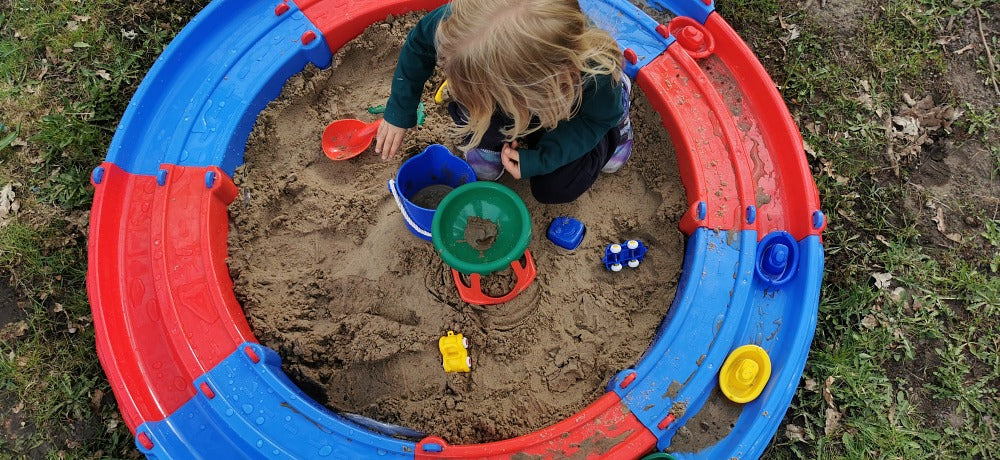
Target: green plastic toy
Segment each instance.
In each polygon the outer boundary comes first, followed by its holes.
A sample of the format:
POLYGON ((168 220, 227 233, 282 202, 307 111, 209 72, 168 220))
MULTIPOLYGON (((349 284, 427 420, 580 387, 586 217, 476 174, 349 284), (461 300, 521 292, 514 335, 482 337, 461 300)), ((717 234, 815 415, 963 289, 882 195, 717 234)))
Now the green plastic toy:
POLYGON ((529 286, 536 274, 534 263, 527 248, 531 237, 531 220, 526 206, 519 196, 509 188, 493 182, 477 181, 459 186, 449 193, 439 204, 433 218, 431 231, 433 244, 446 264, 450 266, 461 296, 467 302, 480 305, 490 305, 509 301, 529 286), (480 277, 505 269, 508 265, 513 269, 518 279, 517 286, 508 294, 500 298, 486 296, 481 290, 480 277), (466 286, 458 273, 469 275, 472 284, 466 286), (525 264, 519 263, 524 256, 525 264))

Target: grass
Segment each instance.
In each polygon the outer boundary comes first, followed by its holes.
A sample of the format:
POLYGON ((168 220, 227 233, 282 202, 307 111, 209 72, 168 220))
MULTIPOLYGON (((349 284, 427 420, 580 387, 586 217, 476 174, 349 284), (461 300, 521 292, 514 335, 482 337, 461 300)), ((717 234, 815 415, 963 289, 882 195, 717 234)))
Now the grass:
POLYGON ((94 353, 93 322, 85 291, 87 213, 92 195, 89 172, 102 161, 119 117, 152 61, 201 5, 187 2, 178 6, 125 4, 104 0, 89 2, 0 0, 0 177, 0 186, 13 182, 22 207, 15 218, 0 227, 0 287, 10 286, 20 299, 11 320, 0 325, 0 419, 5 420, 0 438, 0 457, 61 458, 135 457, 132 435, 121 420, 108 383, 94 353))
MULTIPOLYGON (((947 246, 930 243, 935 230, 918 204, 941 198, 911 184, 915 164, 902 164, 901 177, 893 177, 886 158, 885 116, 900 104, 906 91, 915 98, 939 91, 940 79, 948 73, 948 55, 935 43, 950 20, 960 20, 984 2, 970 2, 963 9, 950 2, 900 0, 880 3, 861 21, 852 40, 836 40, 830 25, 816 21, 801 9, 769 10, 800 27, 801 36, 786 45, 773 35, 756 44, 771 56, 783 49, 785 58, 764 66, 779 70, 775 76, 815 155, 813 164, 825 211, 832 217, 824 239, 828 259, 817 333, 804 378, 822 385, 830 378, 831 408, 820 390, 800 389, 785 422, 803 428, 801 441, 778 435, 765 456, 776 458, 993 458, 1000 444, 996 436, 1000 414, 997 391, 1000 336, 996 312, 1000 303, 996 210, 980 202, 961 211, 982 222, 982 232, 963 235, 963 243, 947 246), (872 275, 885 273, 893 276, 886 288, 877 287, 872 275), (836 421, 826 415, 831 410, 843 417, 836 421)), ((958 121, 955 130, 984 146, 995 145, 999 127, 996 106, 975 106, 958 98, 945 101, 965 108, 966 117, 958 121)), ((769 26, 754 15, 742 33, 763 33, 769 26)), ((729 18, 763 2, 750 2, 723 14, 729 18)), ((996 163, 996 147, 985 147, 996 163)))
MULTIPOLYGON (((827 260, 816 335, 800 388, 765 458, 996 458, 1000 449, 1000 394, 1000 219, 988 199, 975 193, 949 198, 913 183, 920 178, 919 159, 903 159, 897 177, 887 159, 886 118, 901 105, 904 92, 918 98, 928 93, 965 111, 945 138, 982 150, 991 168, 989 180, 1000 178, 1000 106, 966 99, 941 85, 952 73, 956 54, 936 41, 973 22, 977 8, 985 20, 1000 15, 996 3, 985 0, 890 0, 872 4, 860 2, 850 38, 835 30, 836 21, 816 17, 817 5, 775 0, 719 2, 720 13, 746 38, 780 87, 809 147, 809 158, 830 223, 824 237, 827 260), (943 240, 931 219, 928 201, 974 223, 966 228, 949 221, 963 236, 959 242, 943 240), (886 285, 877 284, 873 275, 890 274, 886 285)), ((20 296, 18 314, 0 328, 0 418, 11 421, 0 436, 0 457, 69 458, 136 456, 131 435, 125 428, 93 350, 94 338, 84 282, 86 263, 86 222, 91 196, 87 175, 101 161, 131 94, 159 52, 205 2, 146 3, 0 0, 0 186, 14 181, 22 208, 14 220, 0 228, 0 287, 8 283, 20 296)), ((990 73, 982 55, 971 65, 988 90, 990 73)))

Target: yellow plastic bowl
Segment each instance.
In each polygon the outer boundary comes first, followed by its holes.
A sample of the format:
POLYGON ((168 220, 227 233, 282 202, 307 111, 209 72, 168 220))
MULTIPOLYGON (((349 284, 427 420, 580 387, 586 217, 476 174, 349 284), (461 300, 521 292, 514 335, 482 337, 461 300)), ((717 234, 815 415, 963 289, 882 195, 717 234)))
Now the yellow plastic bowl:
POLYGON ((720 371, 719 378, 720 389, 727 398, 737 403, 746 403, 755 399, 760 395, 769 379, 771 371, 771 363, 767 351, 756 345, 744 345, 736 349, 727 357, 720 371))

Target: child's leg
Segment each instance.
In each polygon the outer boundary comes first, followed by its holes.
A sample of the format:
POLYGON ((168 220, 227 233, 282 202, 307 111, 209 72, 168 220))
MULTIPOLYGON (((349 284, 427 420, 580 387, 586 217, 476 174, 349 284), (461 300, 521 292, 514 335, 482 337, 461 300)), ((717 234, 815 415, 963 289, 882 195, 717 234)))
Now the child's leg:
POLYGON ((614 152, 619 140, 619 133, 616 129, 612 129, 602 138, 596 147, 579 159, 561 167, 550 173, 543 175, 531 177, 530 182, 532 194, 540 202, 546 204, 555 204, 572 202, 590 188, 600 174, 602 166, 606 164, 614 152))
MULTIPOLYGON (((500 150, 502 149, 504 137, 500 131, 512 121, 500 112, 496 112, 491 119, 490 125, 479 145, 465 153, 465 158, 476 174, 478 180, 498 180, 504 171, 500 156, 500 150)), ((448 104, 447 108, 450 115, 456 124, 463 126, 468 123, 468 115, 463 105, 453 101, 448 104)))
POLYGON ((619 140, 615 147, 615 152, 601 170, 605 173, 613 173, 620 169, 631 156, 633 144, 633 132, 630 117, 630 108, 631 82, 628 76, 622 75, 623 90, 622 91, 622 100, 624 111, 622 118, 616 129, 619 131, 619 140))

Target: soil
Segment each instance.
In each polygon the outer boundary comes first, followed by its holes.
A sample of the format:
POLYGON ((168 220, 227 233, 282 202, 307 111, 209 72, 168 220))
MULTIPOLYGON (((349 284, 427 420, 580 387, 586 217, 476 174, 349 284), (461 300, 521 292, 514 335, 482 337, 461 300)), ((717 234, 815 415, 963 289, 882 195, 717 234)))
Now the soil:
MULTIPOLYGON (((662 124, 636 85, 632 113, 636 142, 632 160, 617 174, 605 175, 575 203, 547 206, 534 201, 526 183, 505 175, 499 182, 519 193, 530 211, 533 230, 529 248, 539 274, 533 283, 511 302, 486 308, 461 301, 449 268, 436 254, 433 245, 410 234, 386 184, 403 160, 437 142, 455 150, 450 116, 430 98, 441 79, 435 76, 425 89, 426 125, 410 130, 400 158, 384 162, 370 151, 348 161, 329 161, 320 150, 320 136, 327 122, 342 118, 372 119, 365 109, 385 103, 398 49, 418 15, 409 15, 376 24, 341 50, 329 70, 309 68, 288 80, 282 94, 261 113, 247 145, 245 164, 234 177, 241 193, 230 207, 229 263, 237 294, 257 339, 282 355, 284 372, 307 394, 333 410, 407 427, 419 433, 395 433, 410 437, 433 433, 452 443, 490 442, 525 434, 570 417, 605 393, 604 385, 619 371, 635 364, 650 343, 674 296, 684 254, 684 238, 677 226, 686 204, 672 145, 662 124), (600 260, 606 244, 641 239, 650 250, 642 266, 617 273, 607 272, 600 260), (449 331, 461 332, 470 340, 471 373, 444 373, 437 341, 449 331), (544 233, 553 218, 569 215, 587 225, 586 239, 572 252, 548 242, 544 233)), ((484 290, 493 296, 509 292, 517 278, 510 269, 483 278, 484 290)))
POLYGON ((474 216, 470 216, 467 220, 464 239, 459 242, 464 242, 480 253, 480 258, 484 257, 484 252, 490 249, 495 242, 498 234, 498 226, 492 221, 474 216))

